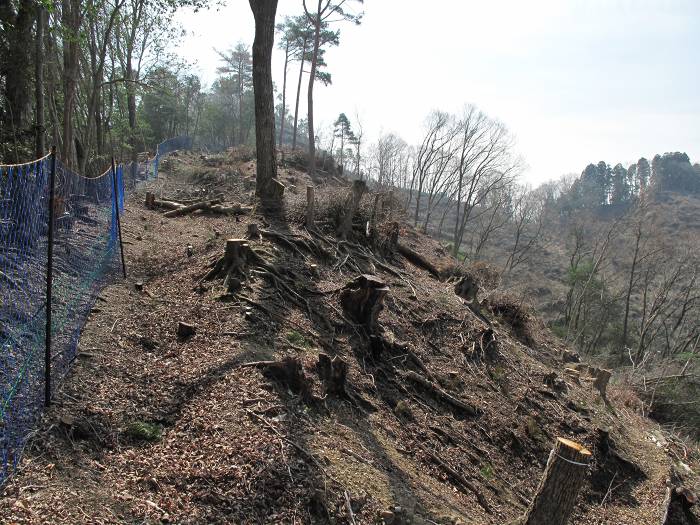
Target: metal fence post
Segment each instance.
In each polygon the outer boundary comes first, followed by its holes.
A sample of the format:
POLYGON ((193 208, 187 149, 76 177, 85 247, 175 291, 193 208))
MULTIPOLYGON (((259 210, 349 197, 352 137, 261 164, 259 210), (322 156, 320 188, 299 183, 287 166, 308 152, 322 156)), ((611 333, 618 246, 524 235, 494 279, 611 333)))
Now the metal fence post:
POLYGON ((56 158, 56 147, 52 146, 51 150, 50 161, 48 215, 48 234, 47 257, 46 294, 46 317, 45 340, 45 405, 49 406, 51 402, 51 359, 52 337, 52 300, 53 266, 54 230, 55 194, 56 158))
POLYGON ((126 268, 125 263, 121 228, 119 207, 118 196, 118 187, 114 156, 112 158, 112 173, 113 183, 114 207, 116 215, 118 235, 120 248, 121 258, 123 273, 124 278, 127 278, 126 268))

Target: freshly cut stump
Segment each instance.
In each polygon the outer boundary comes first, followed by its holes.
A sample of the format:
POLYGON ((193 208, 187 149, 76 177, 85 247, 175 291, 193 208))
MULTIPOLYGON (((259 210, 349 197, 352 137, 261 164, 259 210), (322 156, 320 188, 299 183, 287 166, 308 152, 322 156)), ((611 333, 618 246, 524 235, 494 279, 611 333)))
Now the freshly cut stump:
POLYGON ((523 525, 566 525, 573 511, 576 499, 585 478, 591 454, 585 447, 573 441, 559 437, 556 442, 550 454, 545 471, 534 498, 523 520, 523 525))
POLYGON ((208 281, 220 277, 224 279, 224 286, 235 290, 239 286, 241 281, 238 277, 245 278, 245 270, 250 260, 254 258, 253 253, 246 239, 227 239, 224 254, 214 265, 212 269, 204 276, 203 280, 208 281))

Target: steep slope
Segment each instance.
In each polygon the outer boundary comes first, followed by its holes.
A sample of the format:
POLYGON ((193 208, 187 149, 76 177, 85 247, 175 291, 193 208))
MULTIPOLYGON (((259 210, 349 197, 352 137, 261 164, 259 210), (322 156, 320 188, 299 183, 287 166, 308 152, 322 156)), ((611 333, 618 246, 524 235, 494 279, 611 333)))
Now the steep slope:
MULTIPOLYGON (((306 174, 286 165, 281 176, 288 185, 286 208, 273 214, 254 208, 240 218, 195 214, 169 219, 159 210, 145 209, 141 192, 129 201, 124 222, 129 280, 107 288, 84 330, 78 362, 24 456, 21 471, 7 484, 0 505, 3 521, 14 523, 449 523, 500 524, 516 521, 534 494, 555 437, 566 437, 586 445, 595 454, 572 523, 661 523, 666 480, 672 469, 683 477, 678 483, 693 487, 696 455, 636 413, 634 396, 611 386, 607 406, 588 381, 577 383, 563 373, 568 353, 534 316, 496 293, 476 314, 455 293, 454 282, 439 279, 392 248, 392 223, 400 219, 397 210, 384 206, 374 237, 363 234, 374 200, 365 195, 348 241, 336 238, 336 222, 349 188, 332 181, 318 188, 317 233, 309 233, 303 226, 306 174), (384 296, 377 326, 363 325, 345 308, 347 284, 361 274, 372 274, 384 296), (250 223, 258 225, 264 236, 248 240, 252 249, 238 274, 203 280, 223 254, 225 239, 246 237, 250 223), (346 381, 329 381, 322 354, 347 365, 346 381), (195 335, 184 338, 175 333, 179 320, 194 325, 195 335)), ((210 158, 179 154, 163 165, 164 173, 149 189, 159 196, 209 198, 223 192, 224 201, 250 204, 255 163, 235 157, 210 158)), ((402 225, 398 237, 403 246, 431 262, 444 278, 453 264, 440 245, 402 225)))

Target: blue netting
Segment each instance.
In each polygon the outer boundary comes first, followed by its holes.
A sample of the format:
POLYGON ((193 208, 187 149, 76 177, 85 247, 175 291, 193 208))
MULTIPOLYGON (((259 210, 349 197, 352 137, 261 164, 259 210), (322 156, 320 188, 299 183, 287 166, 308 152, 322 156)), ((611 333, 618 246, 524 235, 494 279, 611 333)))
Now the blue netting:
MULTIPOLYGON (((48 232, 51 155, 31 163, 14 166, 0 166, 0 331, 0 485, 16 466, 26 439, 44 404, 45 375, 48 232)), ((117 216, 124 211, 125 188, 157 177, 160 156, 179 149, 191 149, 192 141, 187 137, 177 137, 159 144, 154 158, 142 163, 117 166, 114 173, 110 169, 97 178, 85 178, 73 172, 55 159, 54 230, 51 315, 51 385, 54 392, 68 372, 76 353, 81 330, 101 288, 121 270, 120 266, 117 216)))
POLYGON ((46 310, 45 306, 46 286, 48 211, 48 178, 50 170, 50 157, 21 166, 0 166, 0 296, 2 300, 0 307, 0 450, 2 457, 0 481, 4 480, 19 459, 25 438, 41 409, 44 399, 44 361, 46 310))
MULTIPOLYGON (((52 317, 52 386, 57 386, 66 373, 76 353, 77 345, 82 327, 100 290, 112 275, 116 275, 119 269, 119 249, 117 231, 117 216, 115 211, 114 180, 111 169, 96 178, 85 178, 76 174, 57 161, 56 165, 55 230, 52 317)), ((117 191, 117 202, 122 192, 117 191)), ((117 189, 120 179, 117 175, 117 189)))

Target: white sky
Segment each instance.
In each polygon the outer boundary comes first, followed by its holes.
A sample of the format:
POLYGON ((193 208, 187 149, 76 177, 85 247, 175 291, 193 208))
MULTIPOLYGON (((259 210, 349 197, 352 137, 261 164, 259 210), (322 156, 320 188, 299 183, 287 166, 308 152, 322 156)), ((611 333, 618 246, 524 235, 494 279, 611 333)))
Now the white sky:
MULTIPOLYGON (((328 51, 326 57, 333 80, 331 87, 315 86, 315 121, 328 127, 342 111, 354 122, 356 110, 361 117, 367 141, 374 141, 382 131, 394 131, 411 143, 419 141, 422 121, 432 108, 458 112, 465 103, 472 103, 505 123, 517 137, 518 149, 530 167, 524 177, 533 184, 573 172, 580 173, 588 163, 602 161, 627 164, 641 157, 669 151, 686 151, 694 162, 700 162, 700 0, 409 0, 365 0, 363 25, 341 24, 341 46, 328 51)), ((229 0, 224 7, 195 13, 183 12, 178 17, 188 34, 179 50, 208 84, 215 78, 218 59, 214 49, 228 49, 240 40, 252 45, 255 24, 247 0, 229 0)), ((279 0, 277 20, 302 12, 302 0, 279 0)), ((277 49, 273 61, 275 84, 282 88, 283 55, 277 49)), ((290 68, 291 85, 298 72, 298 63, 290 68)), ((287 99, 295 95, 295 85, 288 86, 287 99)))

